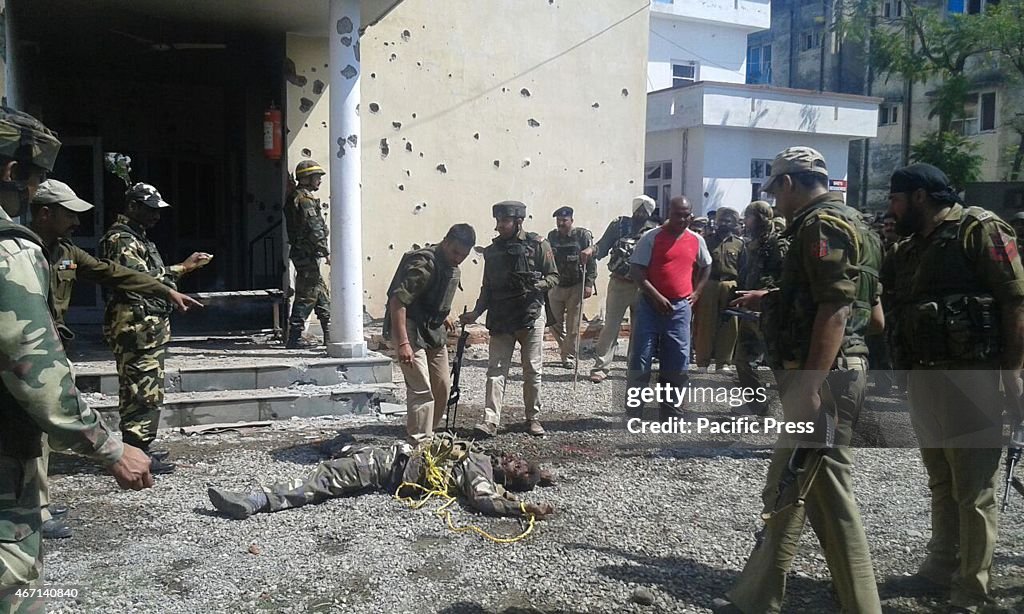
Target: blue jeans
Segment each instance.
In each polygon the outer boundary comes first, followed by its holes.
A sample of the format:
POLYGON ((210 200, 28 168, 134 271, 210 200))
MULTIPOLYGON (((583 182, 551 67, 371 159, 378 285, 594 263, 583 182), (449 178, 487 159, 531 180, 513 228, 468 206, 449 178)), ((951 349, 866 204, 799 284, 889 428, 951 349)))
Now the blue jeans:
POLYGON ((641 295, 637 302, 636 319, 633 330, 632 351, 629 358, 628 388, 649 386, 651 377, 653 359, 656 351, 660 359, 659 382, 671 385, 680 391, 688 386, 688 368, 690 363, 691 305, 687 298, 671 301, 673 309, 668 315, 657 312, 646 295, 641 295))

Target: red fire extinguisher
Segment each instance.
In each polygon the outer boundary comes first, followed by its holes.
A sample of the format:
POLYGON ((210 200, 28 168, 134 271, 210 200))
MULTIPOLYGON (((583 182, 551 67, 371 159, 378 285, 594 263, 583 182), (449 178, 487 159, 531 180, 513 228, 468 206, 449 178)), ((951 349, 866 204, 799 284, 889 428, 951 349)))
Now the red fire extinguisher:
POLYGON ((280 111, 272 101, 270 107, 263 113, 263 152, 266 158, 272 160, 280 160, 282 156, 282 115, 280 111))

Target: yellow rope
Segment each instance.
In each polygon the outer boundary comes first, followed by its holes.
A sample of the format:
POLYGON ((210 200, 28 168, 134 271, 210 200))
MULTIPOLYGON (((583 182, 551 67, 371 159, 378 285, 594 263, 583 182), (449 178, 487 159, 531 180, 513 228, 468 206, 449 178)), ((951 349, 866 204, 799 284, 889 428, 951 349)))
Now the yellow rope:
MULTIPOLYGON (((528 527, 520 534, 513 537, 503 538, 494 536, 474 525, 456 527, 453 522, 450 507, 457 499, 448 493, 448 485, 451 478, 451 469, 444 470, 440 467, 449 454, 442 452, 435 457, 428 447, 422 451, 424 463, 425 480, 429 487, 413 482, 403 481, 395 491, 395 499, 407 505, 412 509, 421 509, 434 495, 447 500, 434 512, 437 516, 444 518, 449 529, 458 533, 472 531, 495 543, 504 544, 513 543, 521 540, 531 534, 534 528, 536 516, 530 513, 528 527), (421 498, 401 497, 398 493, 407 487, 421 491, 425 495, 421 498)), ((524 517, 527 516, 525 503, 520 500, 520 509, 524 517)))

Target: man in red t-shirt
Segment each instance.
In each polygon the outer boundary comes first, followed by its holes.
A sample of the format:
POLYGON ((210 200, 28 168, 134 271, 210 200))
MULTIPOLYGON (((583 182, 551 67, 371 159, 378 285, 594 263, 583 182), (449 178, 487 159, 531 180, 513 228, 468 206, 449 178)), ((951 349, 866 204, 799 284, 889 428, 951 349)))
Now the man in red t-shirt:
MULTIPOLYGON (((633 350, 629 358, 629 388, 649 386, 654 353, 657 349, 660 360, 659 382, 672 385, 679 392, 688 385, 688 370, 690 359, 690 327, 692 308, 710 274, 711 257, 703 237, 687 229, 692 217, 691 205, 683 195, 670 200, 667 223, 645 234, 637 244, 631 258, 631 276, 643 296, 638 300, 636 323, 633 333, 633 350)), ((672 404, 662 404, 660 418, 681 417, 683 413, 672 404)), ((627 408, 627 413, 638 416, 643 408, 627 408)))

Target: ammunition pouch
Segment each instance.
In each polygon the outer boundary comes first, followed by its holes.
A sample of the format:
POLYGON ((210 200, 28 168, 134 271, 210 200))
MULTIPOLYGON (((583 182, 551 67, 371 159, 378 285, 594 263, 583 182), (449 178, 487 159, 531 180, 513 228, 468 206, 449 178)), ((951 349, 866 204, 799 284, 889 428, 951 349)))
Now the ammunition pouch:
POLYGON ((630 259, 635 248, 638 238, 634 237, 625 237, 616 241, 609 252, 609 262, 608 267, 610 272, 624 277, 628 277, 630 273, 630 259))
POLYGON ((910 346, 910 354, 914 364, 933 365, 947 363, 974 363, 991 361, 998 358, 1002 351, 998 306, 994 298, 988 294, 966 295, 959 294, 945 296, 938 299, 908 306, 902 313, 901 323, 905 330, 900 338, 910 346))

